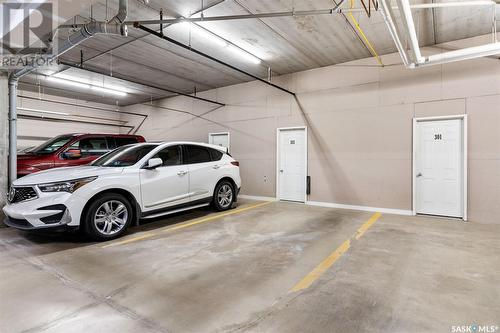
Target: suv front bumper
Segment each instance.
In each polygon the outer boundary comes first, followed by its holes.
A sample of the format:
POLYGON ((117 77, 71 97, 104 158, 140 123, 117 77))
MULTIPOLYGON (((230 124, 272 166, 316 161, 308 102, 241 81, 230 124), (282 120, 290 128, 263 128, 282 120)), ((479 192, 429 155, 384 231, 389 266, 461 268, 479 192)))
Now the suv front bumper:
POLYGON ((4 223, 9 226, 23 230, 30 230, 54 228, 65 226, 78 226, 81 214, 87 201, 73 194, 65 192, 44 193, 35 188, 39 198, 9 204, 3 207, 3 211, 6 216, 4 223))

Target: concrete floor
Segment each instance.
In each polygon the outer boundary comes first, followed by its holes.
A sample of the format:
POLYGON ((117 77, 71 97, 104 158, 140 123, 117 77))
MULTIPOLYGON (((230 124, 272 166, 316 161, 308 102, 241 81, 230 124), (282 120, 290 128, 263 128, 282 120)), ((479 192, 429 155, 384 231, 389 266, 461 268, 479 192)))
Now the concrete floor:
MULTIPOLYGON (((106 247, 102 244, 88 243, 75 236, 50 236, 30 235, 8 228, 0 229, 0 332, 226 332, 239 331, 262 332, 451 332, 452 325, 500 325, 500 225, 488 225, 425 217, 406 217, 384 214, 338 261, 307 289, 297 292, 288 291, 371 217, 372 213, 340 210, 283 203, 273 203, 177 230, 167 230, 184 222, 217 214, 208 210, 198 210, 133 228, 127 238, 136 241, 106 247)), ((247 207, 257 202, 241 200, 239 207, 247 207)))

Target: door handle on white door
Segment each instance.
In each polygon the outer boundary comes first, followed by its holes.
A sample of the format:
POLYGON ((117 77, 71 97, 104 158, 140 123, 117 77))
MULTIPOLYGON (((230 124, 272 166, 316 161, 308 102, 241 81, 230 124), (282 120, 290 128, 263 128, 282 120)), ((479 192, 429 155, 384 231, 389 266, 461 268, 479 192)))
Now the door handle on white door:
POLYGON ((424 175, 422 173, 418 173, 416 176, 418 179, 418 177, 422 177, 424 175))
POLYGON ((183 176, 187 174, 187 171, 180 171, 177 173, 179 176, 183 176))
POLYGON ((283 173, 284 170, 282 169, 280 169, 280 173, 283 173))
POLYGON ((213 166, 213 169, 219 169, 220 167, 220 165, 217 165, 213 166))

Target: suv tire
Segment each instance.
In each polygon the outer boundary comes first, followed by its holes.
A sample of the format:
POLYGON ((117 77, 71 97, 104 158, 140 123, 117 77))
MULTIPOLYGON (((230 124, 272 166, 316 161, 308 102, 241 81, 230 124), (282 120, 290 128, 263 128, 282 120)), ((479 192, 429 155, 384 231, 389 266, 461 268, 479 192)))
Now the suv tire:
POLYGON ((233 204, 235 200, 235 195, 236 195, 233 184, 227 180, 222 180, 216 185, 213 197, 212 204, 217 211, 223 211, 231 209, 233 204))
POLYGON ((82 220, 83 224, 83 230, 88 237, 96 241, 105 241, 114 239, 123 235, 132 221, 134 214, 131 203, 122 195, 115 193, 106 193, 93 199, 85 213, 82 220))

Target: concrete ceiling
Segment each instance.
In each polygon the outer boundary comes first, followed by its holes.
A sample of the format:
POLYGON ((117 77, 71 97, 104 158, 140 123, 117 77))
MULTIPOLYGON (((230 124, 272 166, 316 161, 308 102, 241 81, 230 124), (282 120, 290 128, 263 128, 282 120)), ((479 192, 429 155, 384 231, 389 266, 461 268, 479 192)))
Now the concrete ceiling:
MULTIPOLYGON (((269 66, 275 75, 284 74, 346 62, 371 56, 369 52, 360 41, 341 14, 318 16, 273 18, 199 23, 202 27, 260 58, 263 62, 259 66, 248 62, 220 47, 211 41, 179 25, 168 26, 164 31, 167 36, 171 37, 260 77, 267 77, 269 66)), ((235 84, 251 80, 251 78, 130 26, 128 37, 101 35, 91 38, 62 56, 61 60, 73 63, 80 63, 80 51, 83 51, 84 66, 95 70, 113 74, 118 77, 186 93, 235 84)), ((427 46, 464 38, 491 33, 493 16, 500 20, 500 6, 496 6, 496 14, 491 6, 483 7, 461 7, 413 11, 421 46, 427 46)), ((332 0, 204 0, 205 16, 226 15, 301 10, 332 8, 332 0)), ((188 16, 201 10, 201 0, 150 0, 148 4, 138 0, 129 0, 130 11, 127 20, 159 19, 159 9, 163 8, 165 17, 188 16)), ((381 16, 377 11, 370 19, 365 13, 358 12, 354 15, 379 54, 397 52, 381 16)), ((134 91, 128 96, 117 101, 107 96, 84 95, 85 99, 121 105, 131 104, 173 95, 168 92, 136 85, 130 88, 134 91)), ((78 17, 67 23, 86 23, 90 17, 100 20, 110 19, 117 10, 117 0, 97 0, 93 6, 82 11, 78 17)), ((53 86, 45 81, 40 83, 57 95, 74 96, 74 92, 63 90, 68 88, 53 86)), ((63 66, 57 70, 81 76, 90 75, 95 79, 95 74, 85 74, 63 66)), ((73 31, 67 29, 60 32, 60 39, 73 31)), ((34 79, 32 75, 22 81, 33 84, 34 79)), ((149 27, 158 31, 158 25, 149 27)), ((348 8, 345 2, 342 8, 348 8)), ((119 85, 127 83, 114 82, 119 85)), ((423 3, 427 1, 412 2, 423 3)))

